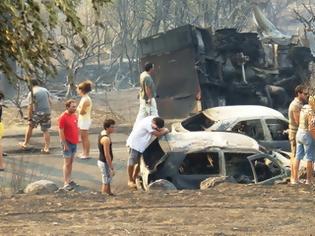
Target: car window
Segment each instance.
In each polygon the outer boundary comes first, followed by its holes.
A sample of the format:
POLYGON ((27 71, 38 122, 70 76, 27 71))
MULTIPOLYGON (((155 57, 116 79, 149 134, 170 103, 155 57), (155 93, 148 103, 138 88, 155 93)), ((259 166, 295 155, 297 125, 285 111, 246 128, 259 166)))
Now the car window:
POLYGON ((225 159, 226 175, 229 176, 233 177, 238 183, 252 183, 254 179, 252 169, 249 161, 246 157, 253 155, 253 153, 249 154, 250 153, 229 153, 225 152, 224 155, 225 159))
POLYGON ((185 158, 181 164, 179 168, 179 173, 183 175, 212 175, 219 174, 220 172, 220 166, 218 153, 214 152, 210 152, 206 153, 193 153, 187 154, 185 158))
POLYGON ((256 173, 258 183, 272 178, 278 176, 282 174, 282 171, 280 166, 275 162, 270 159, 265 157, 260 157, 262 158, 259 158, 251 160, 252 166, 253 166, 256 173))
POLYGON ((186 130, 191 131, 203 131, 205 130, 214 124, 214 121, 205 116, 203 113, 200 113, 187 119, 182 122, 182 125, 186 130))
POLYGON ((249 120, 241 121, 235 125, 232 129, 232 133, 233 132, 244 134, 253 138, 257 140, 263 140, 265 139, 264 136, 263 128, 260 120, 258 119, 254 120, 249 120))
POLYGON ((273 140, 288 140, 288 136, 287 132, 285 132, 288 128, 288 123, 285 121, 277 119, 267 119, 265 120, 268 128, 270 132, 271 136, 273 140))

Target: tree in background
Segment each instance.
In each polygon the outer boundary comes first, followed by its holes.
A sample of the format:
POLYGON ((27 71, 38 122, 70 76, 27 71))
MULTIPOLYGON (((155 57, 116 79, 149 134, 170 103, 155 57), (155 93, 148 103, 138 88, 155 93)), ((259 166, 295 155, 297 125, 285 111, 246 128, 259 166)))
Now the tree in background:
MULTIPOLYGON (((1 0, 0 5, 0 69, 11 82, 17 79, 24 80, 24 77, 17 73, 11 62, 14 61, 21 67, 26 78, 33 77, 39 77, 43 74, 56 74, 56 69, 52 59, 60 49, 60 45, 52 38, 50 33, 57 28, 60 21, 65 21, 69 23, 73 29, 74 35, 78 35, 82 41, 82 44, 86 45, 86 39, 83 30, 83 26, 79 18, 76 13, 76 7, 79 1, 77 0, 1 0)), ((109 2, 109 0, 92 0, 93 8, 97 10, 102 7, 104 3, 109 2)))

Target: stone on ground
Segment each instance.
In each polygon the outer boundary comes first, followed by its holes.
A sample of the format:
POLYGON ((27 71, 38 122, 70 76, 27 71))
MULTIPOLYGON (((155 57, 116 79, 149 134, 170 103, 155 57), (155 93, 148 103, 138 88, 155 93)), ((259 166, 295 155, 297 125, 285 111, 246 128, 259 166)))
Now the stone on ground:
POLYGON ((40 180, 35 182, 34 182, 27 185, 24 191, 25 193, 30 194, 45 194, 54 193, 57 189, 58 191, 58 187, 54 182, 47 180, 40 180))
POLYGON ((176 190, 176 188, 172 183, 167 180, 163 179, 158 179, 160 180, 157 180, 152 183, 148 186, 148 190, 150 191, 151 190, 176 190))

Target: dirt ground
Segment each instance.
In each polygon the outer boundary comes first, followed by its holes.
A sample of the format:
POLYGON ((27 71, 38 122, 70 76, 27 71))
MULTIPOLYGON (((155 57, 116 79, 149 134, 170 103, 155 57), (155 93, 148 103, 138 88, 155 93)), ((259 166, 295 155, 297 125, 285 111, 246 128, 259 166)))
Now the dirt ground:
MULTIPOLYGON (((117 194, 114 198, 105 196, 92 189, 84 193, 59 193, 48 195, 28 195, 22 194, 0 195, 0 235, 215 235, 219 236, 228 235, 315 235, 315 208, 314 187, 302 185, 296 186, 283 185, 267 186, 244 185, 230 184, 225 183, 208 190, 157 191, 147 192, 129 190, 122 184, 126 181, 116 181, 115 186, 117 194)), ((131 90, 94 95, 94 127, 99 127, 105 116, 115 118, 121 126, 131 127, 137 112, 136 88, 131 90)), ((13 111, 6 111, 4 117, 10 134, 25 127, 25 123, 21 122, 14 118, 13 111)), ((54 118, 63 111, 63 103, 57 100, 54 104, 54 118)), ((125 178, 125 175, 117 175, 117 178, 125 178)), ((10 142, 3 139, 4 146, 10 142)), ((56 125, 55 119, 52 125, 56 125)))
POLYGON ((212 189, 202 191, 140 192, 124 192, 114 197, 106 197, 97 193, 89 193, 83 194, 73 193, 36 196, 15 195, 1 200, 0 211, 0 235, 7 235, 219 235, 314 235, 315 229, 315 220, 314 216, 315 206, 314 189, 307 187, 290 187, 283 185, 269 187, 222 184, 212 189))

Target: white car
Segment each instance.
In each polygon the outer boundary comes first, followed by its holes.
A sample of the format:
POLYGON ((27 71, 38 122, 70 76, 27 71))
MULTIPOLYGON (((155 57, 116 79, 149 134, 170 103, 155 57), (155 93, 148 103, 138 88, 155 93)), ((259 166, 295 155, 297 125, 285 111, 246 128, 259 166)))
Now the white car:
POLYGON ((139 182, 142 188, 146 190, 161 180, 178 189, 194 189, 199 188, 202 181, 209 178, 214 178, 226 176, 232 178, 238 183, 272 184, 278 181, 286 180, 290 174, 290 161, 278 152, 273 151, 267 153, 260 149, 259 144, 253 139, 247 136, 241 134, 224 132, 186 132, 184 133, 170 133, 160 139, 155 139, 147 148, 144 152, 140 162, 140 175, 139 182))
POLYGON ((287 132, 288 126, 288 119, 280 112, 268 107, 253 105, 238 105, 236 106, 226 106, 210 108, 200 112, 172 125, 172 132, 206 131, 226 131, 240 133, 247 135, 255 139, 261 145, 271 149, 280 149, 286 151, 290 151, 290 145, 287 132))

